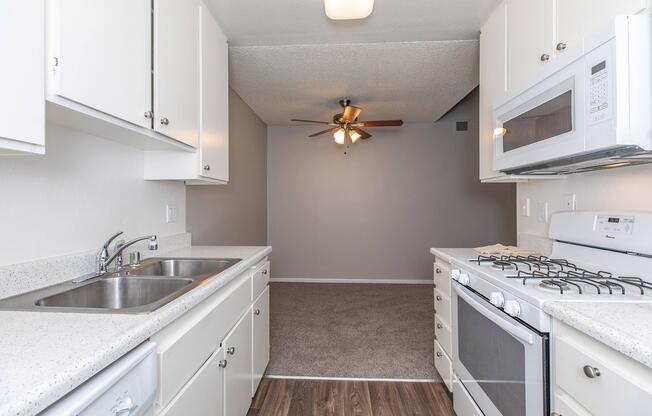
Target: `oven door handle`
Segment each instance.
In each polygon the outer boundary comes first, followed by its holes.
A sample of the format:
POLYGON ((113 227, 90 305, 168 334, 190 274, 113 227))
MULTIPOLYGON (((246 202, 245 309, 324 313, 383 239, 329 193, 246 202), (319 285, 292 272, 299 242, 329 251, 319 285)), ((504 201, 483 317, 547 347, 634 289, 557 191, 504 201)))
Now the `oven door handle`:
POLYGON ((453 287, 457 295, 465 301, 481 314, 492 322, 511 334, 513 336, 530 345, 534 343, 533 335, 527 331, 511 323, 505 319, 502 319, 493 312, 474 299, 455 284, 454 283, 453 287))

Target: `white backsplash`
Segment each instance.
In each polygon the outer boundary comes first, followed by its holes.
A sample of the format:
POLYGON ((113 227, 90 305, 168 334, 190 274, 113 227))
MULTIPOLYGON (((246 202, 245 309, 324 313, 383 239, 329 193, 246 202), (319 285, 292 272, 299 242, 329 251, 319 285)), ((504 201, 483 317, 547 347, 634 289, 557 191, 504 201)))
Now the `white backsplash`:
MULTIPOLYGON (((48 258, 12 265, 0 266, 0 299, 67 281, 84 274, 93 272, 96 268, 96 257, 99 247, 98 249, 67 255, 48 258)), ((142 258, 164 256, 168 252, 191 246, 191 233, 182 233, 169 236, 158 237, 158 250, 150 252, 147 248, 147 241, 137 243, 125 250, 124 257, 128 260, 129 252, 140 251, 142 258)))

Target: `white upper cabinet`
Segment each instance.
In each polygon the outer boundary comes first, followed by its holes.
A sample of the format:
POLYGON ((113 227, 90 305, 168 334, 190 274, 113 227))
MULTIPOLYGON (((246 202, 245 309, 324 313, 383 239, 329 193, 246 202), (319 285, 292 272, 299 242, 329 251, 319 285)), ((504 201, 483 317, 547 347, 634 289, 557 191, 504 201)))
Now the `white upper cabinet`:
MULTIPOLYGON (((644 10, 647 6, 647 0, 556 0, 557 18, 556 24, 557 32, 557 44, 568 45, 579 43, 583 37, 589 35, 601 26, 606 24, 613 16, 636 14, 644 10)), ((558 53, 563 52, 564 48, 559 48, 558 53)))
POLYGON ((199 175, 228 183, 229 177, 229 156, 228 152, 229 114, 228 46, 226 37, 208 10, 202 6, 200 20, 200 143, 199 150, 200 158, 199 175))
POLYGON ((507 33, 508 55, 508 89, 514 91, 523 88, 536 74, 541 72, 542 66, 546 64, 553 55, 555 35, 554 30, 554 0, 507 0, 507 33))
POLYGON ((154 130, 196 148, 199 138, 199 2, 192 0, 154 0, 154 130))
POLYGON ((2 50, 2 62, 0 69, 0 154, 28 153, 43 154, 45 150, 45 83, 44 79, 45 15, 43 0, 0 0, 0 50, 2 50))
POLYGON ((60 96, 137 125, 151 129, 152 91, 151 84, 151 0, 56 0, 53 12, 54 30, 53 54, 55 59, 54 74, 54 93, 60 96))
POLYGON ((480 43, 480 70, 479 74, 480 90, 480 105, 479 118, 480 128, 479 132, 480 138, 480 155, 479 164, 480 179, 485 180, 505 175, 500 172, 494 171, 492 167, 493 163, 493 146, 494 142, 493 127, 493 101, 504 95, 507 89, 507 68, 506 9, 504 1, 493 12, 481 28, 480 43))

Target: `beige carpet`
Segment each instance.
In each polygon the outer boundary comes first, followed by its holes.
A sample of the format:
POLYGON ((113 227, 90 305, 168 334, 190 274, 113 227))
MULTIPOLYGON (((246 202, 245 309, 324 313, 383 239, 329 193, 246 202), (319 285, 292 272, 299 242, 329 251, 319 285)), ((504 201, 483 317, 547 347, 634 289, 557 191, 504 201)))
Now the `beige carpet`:
POLYGON ((433 294, 431 285, 272 283, 271 288, 271 360, 267 371, 267 375, 294 376, 418 379, 440 379, 433 366, 433 294))

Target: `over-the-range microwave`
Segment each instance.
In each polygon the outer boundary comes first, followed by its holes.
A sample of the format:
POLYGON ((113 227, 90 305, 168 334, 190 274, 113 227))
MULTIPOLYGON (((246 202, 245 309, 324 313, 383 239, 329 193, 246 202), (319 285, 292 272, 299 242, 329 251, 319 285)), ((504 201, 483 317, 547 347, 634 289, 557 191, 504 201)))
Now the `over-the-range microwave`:
POLYGON ((528 87, 512 95, 494 107, 494 151, 493 168, 510 174, 529 175, 555 175, 652 162, 652 15, 618 16, 601 30, 574 46, 549 63, 553 66, 528 87))

